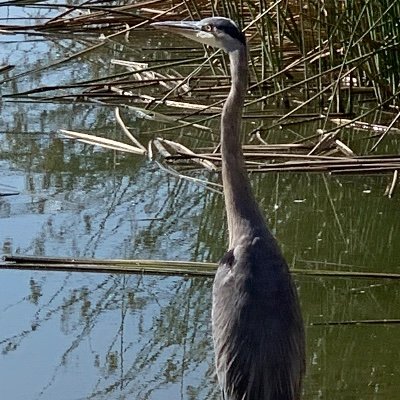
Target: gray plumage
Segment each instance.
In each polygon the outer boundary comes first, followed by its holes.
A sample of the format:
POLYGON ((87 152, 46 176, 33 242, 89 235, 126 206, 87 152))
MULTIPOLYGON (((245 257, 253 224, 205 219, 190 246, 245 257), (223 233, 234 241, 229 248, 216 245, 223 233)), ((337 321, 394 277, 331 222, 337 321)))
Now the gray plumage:
POLYGON ((275 239, 269 230, 252 192, 243 159, 240 130, 242 109, 247 88, 248 63, 245 37, 233 21, 220 17, 194 22, 164 22, 153 24, 157 27, 178 33, 193 40, 224 49, 229 54, 232 81, 231 88, 222 112, 221 131, 222 176, 229 234, 229 250, 221 260, 215 277, 213 289, 212 323, 217 375, 225 400, 297 400, 301 397, 302 381, 305 369, 305 344, 303 323, 297 293, 284 258, 275 239))

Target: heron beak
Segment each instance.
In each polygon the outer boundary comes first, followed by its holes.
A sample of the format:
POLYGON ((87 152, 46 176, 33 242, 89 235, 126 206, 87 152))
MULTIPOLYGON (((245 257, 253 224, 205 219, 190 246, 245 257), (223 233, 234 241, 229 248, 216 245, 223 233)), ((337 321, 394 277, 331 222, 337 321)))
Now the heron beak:
POLYGON ((211 45, 211 46, 215 45, 215 39, 214 35, 209 32, 203 31, 201 27, 200 21, 166 21, 164 22, 156 22, 151 24, 152 27, 170 32, 175 33, 197 42, 204 44, 211 45))

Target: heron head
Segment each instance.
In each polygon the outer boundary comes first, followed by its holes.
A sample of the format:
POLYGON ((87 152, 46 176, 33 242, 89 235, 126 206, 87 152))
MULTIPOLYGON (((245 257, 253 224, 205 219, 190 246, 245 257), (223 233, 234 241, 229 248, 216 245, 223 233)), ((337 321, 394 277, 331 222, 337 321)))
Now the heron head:
POLYGON ((194 41, 214 47, 220 48, 229 53, 246 46, 246 41, 244 33, 239 29, 235 22, 227 18, 221 17, 211 17, 198 21, 169 21, 152 23, 151 26, 171 32, 179 34, 194 41))

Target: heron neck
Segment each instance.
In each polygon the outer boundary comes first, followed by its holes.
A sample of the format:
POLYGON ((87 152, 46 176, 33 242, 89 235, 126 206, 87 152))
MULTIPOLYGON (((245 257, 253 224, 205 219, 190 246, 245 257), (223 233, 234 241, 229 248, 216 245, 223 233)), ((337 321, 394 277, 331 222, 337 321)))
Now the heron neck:
POLYGON ((230 249, 234 247, 240 238, 265 229, 265 225, 263 217, 255 200, 245 166, 241 143, 240 127, 242 118, 242 112, 247 86, 248 65, 247 50, 244 46, 243 48, 229 53, 232 82, 230 92, 223 108, 221 123, 221 143, 222 165, 222 176, 229 234, 230 249))

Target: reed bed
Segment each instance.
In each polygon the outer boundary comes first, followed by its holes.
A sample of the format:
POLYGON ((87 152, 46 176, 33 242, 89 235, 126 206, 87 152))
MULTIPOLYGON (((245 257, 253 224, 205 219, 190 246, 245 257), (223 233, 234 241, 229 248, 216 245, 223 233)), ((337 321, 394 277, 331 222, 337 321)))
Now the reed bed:
MULTIPOLYGON (((213 14, 226 15, 237 21, 245 31, 250 45, 250 67, 249 91, 244 112, 244 122, 252 120, 256 125, 247 135, 252 144, 244 144, 246 164, 251 172, 265 173, 274 171, 291 172, 319 172, 335 174, 392 174, 392 194, 396 183, 400 157, 395 146, 387 150, 388 139, 396 141, 400 131, 399 120, 400 68, 398 54, 400 31, 400 3, 391 1, 371 2, 347 2, 332 0, 323 2, 295 1, 258 2, 145 0, 132 3, 124 1, 76 1, 69 5, 25 0, 4 2, 9 7, 20 6, 53 10, 53 17, 37 21, 28 19, 0 25, 0 32, 33 35, 74 35, 77 39, 85 35, 86 46, 68 57, 39 68, 50 69, 84 56, 116 40, 128 42, 139 35, 151 35, 148 24, 154 21, 169 19, 197 19, 213 14), (269 133, 274 129, 288 130, 306 125, 314 121, 313 131, 288 143, 271 143, 269 133), (359 148, 360 134, 368 145, 359 148), (280 112, 271 112, 274 106, 280 112)), ((94 79, 60 85, 49 85, 2 95, 6 101, 75 102, 93 103, 116 107, 115 119, 132 144, 111 142, 87 132, 59 131, 66 137, 120 151, 124 151, 158 160, 165 169, 179 176, 185 176, 178 168, 191 166, 218 172, 220 165, 218 143, 211 149, 194 148, 166 137, 170 133, 182 128, 190 129, 191 137, 215 132, 209 123, 217 120, 229 87, 229 73, 226 60, 220 51, 213 52, 200 46, 187 48, 180 46, 174 50, 174 59, 149 58, 147 62, 111 58, 110 63, 117 72, 94 79), (155 137, 146 143, 138 142, 119 113, 120 109, 141 117, 165 123, 167 127, 157 132, 150 132, 155 137)), ((10 83, 24 76, 35 73, 38 69, 12 74, 13 65, 2 65, 0 72, 6 71, 0 83, 10 83)), ((162 54, 171 47, 152 47, 150 43, 143 51, 162 54)))

